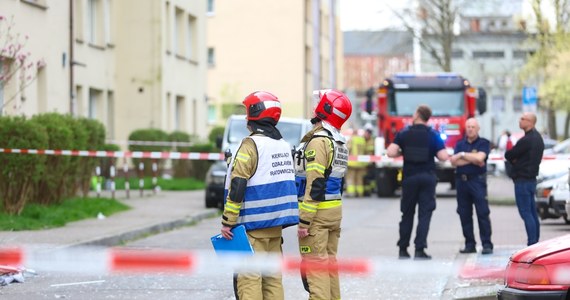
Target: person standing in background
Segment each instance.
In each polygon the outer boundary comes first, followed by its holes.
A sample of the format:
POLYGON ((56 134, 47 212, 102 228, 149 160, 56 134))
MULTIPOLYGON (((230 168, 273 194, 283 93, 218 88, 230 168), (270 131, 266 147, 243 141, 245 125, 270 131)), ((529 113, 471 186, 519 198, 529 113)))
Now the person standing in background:
MULTIPOLYGON (((366 169, 367 163, 355 160, 349 160, 348 165, 348 171, 346 175, 346 197, 362 197, 364 194, 364 177, 366 174, 366 169)), ((349 154, 356 159, 360 155, 365 155, 366 141, 364 137, 364 130, 360 129, 353 132, 355 133, 346 144, 349 150, 349 154)))
POLYGON ((479 234, 483 248, 482 254, 493 254, 493 245, 491 241, 491 237, 492 231, 491 227, 490 212, 487 196, 487 180, 486 176, 487 168, 487 158, 490 151, 490 142, 486 139, 480 137, 479 134, 480 127, 478 122, 475 118, 470 118, 465 122, 466 132, 466 136, 455 145, 454 154, 450 159, 452 165, 456 166, 456 180, 457 212, 460 218, 465 244, 464 248, 459 251, 461 253, 476 253, 476 242, 474 234, 473 217, 473 206, 475 207, 479 229, 479 234))
POLYGON ((536 208, 535 197, 538 172, 543 155, 544 147, 544 142, 542 136, 535 128, 537 120, 536 115, 530 112, 526 112, 519 118, 519 128, 525 131, 525 135, 517 141, 513 148, 505 153, 505 159, 512 164, 512 173, 511 177, 514 183, 515 195, 516 204, 520 215, 524 223, 527 235, 527 245, 531 245, 537 243, 540 237, 540 222, 536 208))
POLYGON ((400 237, 398 242, 400 259, 407 259, 411 257, 407 251, 413 227, 416 204, 418 208, 418 222, 416 231, 414 259, 422 260, 431 259, 430 255, 426 254, 424 250, 427 246, 427 238, 432 214, 436 207, 435 191, 437 182, 435 171, 436 167, 434 157, 436 157, 441 161, 446 161, 450 157, 439 134, 426 124, 433 113, 428 105, 419 105, 413 115, 412 125, 397 133, 393 143, 387 147, 387 156, 392 158, 403 155, 404 162, 403 169, 402 192, 400 207, 402 214, 399 230, 400 237))
MULTIPOLYGON (((376 188, 376 166, 375 162, 369 162, 367 164, 363 182, 364 186, 364 196, 370 196, 376 188)), ((372 126, 365 126, 365 130, 364 135, 365 144, 364 155, 368 155, 373 156, 375 153, 375 139, 373 135, 373 131, 372 126)))

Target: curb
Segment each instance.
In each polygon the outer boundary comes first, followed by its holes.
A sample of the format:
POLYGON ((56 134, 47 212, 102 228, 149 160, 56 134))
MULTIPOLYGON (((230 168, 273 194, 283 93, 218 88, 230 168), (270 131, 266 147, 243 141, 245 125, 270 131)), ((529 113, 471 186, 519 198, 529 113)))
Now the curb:
POLYGON ((69 245, 66 247, 89 246, 101 246, 110 247, 120 245, 130 241, 142 238, 149 235, 152 235, 168 231, 193 224, 204 219, 215 217, 219 215, 219 210, 215 208, 207 209, 207 210, 186 218, 164 222, 154 224, 143 228, 135 229, 112 235, 93 239, 69 245))

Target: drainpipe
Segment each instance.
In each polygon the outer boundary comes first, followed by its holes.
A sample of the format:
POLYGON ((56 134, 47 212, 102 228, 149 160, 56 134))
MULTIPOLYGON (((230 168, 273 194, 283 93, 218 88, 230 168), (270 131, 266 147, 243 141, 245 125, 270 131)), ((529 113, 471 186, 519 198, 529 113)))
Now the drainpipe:
POLYGON ((74 0, 69 0, 69 26, 70 30, 69 35, 69 76, 70 108, 70 112, 71 117, 76 115, 75 101, 74 82, 74 15, 74 8, 73 4, 74 0))

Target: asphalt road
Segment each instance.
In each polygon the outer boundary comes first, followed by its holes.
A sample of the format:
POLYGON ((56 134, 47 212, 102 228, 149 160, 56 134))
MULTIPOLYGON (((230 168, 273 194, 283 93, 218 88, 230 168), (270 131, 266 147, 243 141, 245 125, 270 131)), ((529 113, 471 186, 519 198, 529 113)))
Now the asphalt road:
MULTIPOLYGON (((343 229, 339 247, 339 258, 364 258, 371 259, 373 266, 371 273, 365 276, 345 275, 341 277, 343 299, 452 299, 449 288, 457 277, 458 269, 467 257, 457 254, 463 241, 454 197, 443 192, 438 197, 436 210, 432 219, 427 252, 433 256, 433 261, 401 261, 397 259, 398 224, 400 216, 398 198, 366 198, 346 199, 344 203, 343 229)), ((151 274, 134 276, 96 276, 43 273, 31 278, 27 284, 13 284, 0 289, 1 299, 213 299, 233 299, 231 271, 209 270, 202 275, 151 274)), ((191 226, 152 236, 128 243, 125 247, 143 249, 180 249, 213 254, 208 238, 220 231, 220 218, 212 218, 191 226)), ((524 247, 526 236, 523 224, 515 207, 507 205, 492 205, 493 240, 497 252, 503 249, 519 249, 524 247)), ((309 296, 303 289, 298 274, 285 273, 284 281, 286 299, 305 299, 309 296)), ((561 220, 545 220, 542 225, 541 240, 570 233, 570 227, 561 220)), ((284 254, 294 256, 298 254, 295 228, 287 228, 284 233, 284 254)), ((498 257, 506 263, 505 257, 498 257)))

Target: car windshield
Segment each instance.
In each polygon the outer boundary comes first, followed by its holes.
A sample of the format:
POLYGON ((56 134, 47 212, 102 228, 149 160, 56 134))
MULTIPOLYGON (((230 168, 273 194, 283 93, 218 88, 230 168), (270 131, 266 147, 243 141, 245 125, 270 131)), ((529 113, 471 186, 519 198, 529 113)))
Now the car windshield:
POLYGON ((433 90, 396 90, 390 102, 389 109, 391 115, 402 116, 412 116, 418 105, 429 103, 433 116, 459 116, 463 114, 464 110, 464 94, 463 90, 432 91, 433 90))
MULTIPOLYGON (((303 132, 301 132, 303 128, 302 124, 298 123, 294 123, 285 121, 282 121, 277 124, 277 127, 286 141, 293 146, 298 145, 303 132)), ((250 134, 250 133, 246 126, 246 120, 233 119, 231 123, 229 128, 228 137, 228 144, 236 144, 240 142, 243 138, 250 134)))

